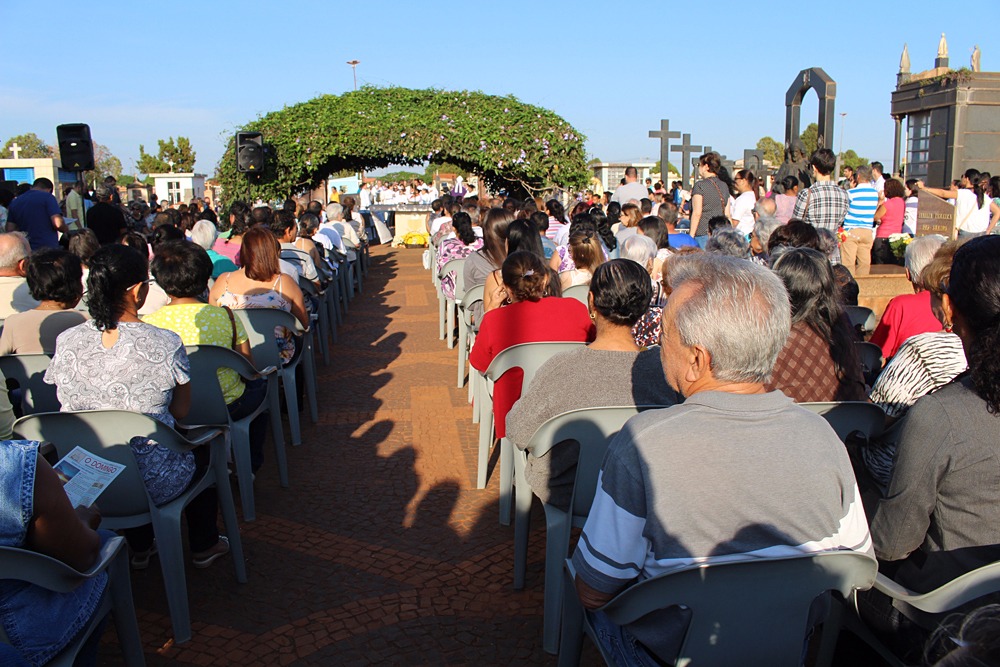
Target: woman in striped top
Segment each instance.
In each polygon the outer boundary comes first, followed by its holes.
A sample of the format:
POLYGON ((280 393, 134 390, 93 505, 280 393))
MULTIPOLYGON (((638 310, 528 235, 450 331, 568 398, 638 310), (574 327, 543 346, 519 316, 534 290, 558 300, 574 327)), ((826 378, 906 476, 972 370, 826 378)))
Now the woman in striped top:
POLYGON ((868 471, 883 492, 888 486, 900 430, 898 422, 918 399, 950 382, 968 368, 961 341, 953 332, 942 308, 942 298, 948 287, 951 266, 954 255, 961 243, 954 241, 943 245, 921 274, 922 283, 931 294, 931 308, 943 326, 943 331, 919 334, 906 340, 878 378, 869 396, 870 400, 885 410, 890 428, 877 440, 861 450, 868 471))

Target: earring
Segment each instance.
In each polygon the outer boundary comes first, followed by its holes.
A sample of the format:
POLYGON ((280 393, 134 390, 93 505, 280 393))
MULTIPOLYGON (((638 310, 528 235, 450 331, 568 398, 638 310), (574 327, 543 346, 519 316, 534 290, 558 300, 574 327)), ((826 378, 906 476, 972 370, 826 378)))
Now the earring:
POLYGON ((953 326, 951 322, 948 322, 944 324, 944 331, 948 333, 952 333, 953 331, 953 326))
POLYGON ((596 322, 596 314, 593 310, 589 311, 589 316, 592 321, 592 322, 596 322))

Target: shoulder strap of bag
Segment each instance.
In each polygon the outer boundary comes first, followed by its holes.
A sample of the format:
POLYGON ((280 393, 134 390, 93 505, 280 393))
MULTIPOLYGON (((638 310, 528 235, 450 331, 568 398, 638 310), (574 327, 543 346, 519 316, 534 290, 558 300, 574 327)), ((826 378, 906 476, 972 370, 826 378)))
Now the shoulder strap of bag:
POLYGON ((721 206, 723 211, 725 211, 726 205, 726 199, 723 195, 721 190, 716 182, 716 178, 708 178, 709 181, 715 188, 720 199, 721 206))
POLYGON ((231 346, 233 350, 236 350, 238 345, 238 340, 237 327, 234 314, 231 309, 227 306, 221 306, 226 312, 228 316, 231 323, 232 331, 232 344, 231 346))

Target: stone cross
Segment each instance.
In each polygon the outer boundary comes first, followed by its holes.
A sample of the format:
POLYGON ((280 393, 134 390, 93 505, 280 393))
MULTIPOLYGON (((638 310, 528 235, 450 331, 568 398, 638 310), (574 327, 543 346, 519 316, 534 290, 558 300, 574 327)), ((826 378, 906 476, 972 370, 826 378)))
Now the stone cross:
POLYGON ((649 131, 649 138, 660 138, 660 155, 661 169, 660 180, 666 184, 669 167, 669 160, 670 148, 669 143, 670 139, 682 137, 680 131, 669 131, 669 120, 661 119, 660 131, 649 131))
POLYGON ((8 149, 13 155, 13 159, 19 159, 19 154, 22 149, 15 141, 8 149))
POLYGON ((678 145, 671 145, 669 149, 673 152, 680 152, 682 155, 681 163, 683 172, 682 177, 683 183, 682 187, 689 188, 690 170, 688 166, 690 162, 690 156, 694 153, 702 150, 701 145, 691 145, 691 135, 685 132, 682 136, 682 144, 678 145))

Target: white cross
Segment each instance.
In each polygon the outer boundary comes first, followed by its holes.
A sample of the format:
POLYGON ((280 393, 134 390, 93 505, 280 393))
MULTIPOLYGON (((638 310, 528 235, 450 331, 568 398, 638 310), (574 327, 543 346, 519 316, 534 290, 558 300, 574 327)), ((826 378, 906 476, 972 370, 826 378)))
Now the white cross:
POLYGON ((19 159, 19 152, 23 149, 15 141, 8 149, 13 155, 13 159, 19 159))

